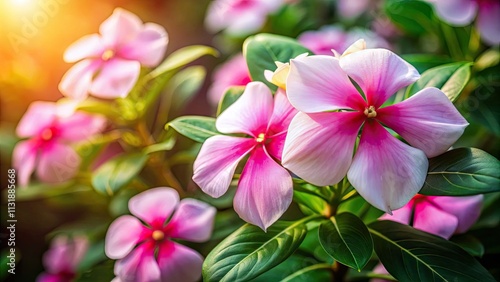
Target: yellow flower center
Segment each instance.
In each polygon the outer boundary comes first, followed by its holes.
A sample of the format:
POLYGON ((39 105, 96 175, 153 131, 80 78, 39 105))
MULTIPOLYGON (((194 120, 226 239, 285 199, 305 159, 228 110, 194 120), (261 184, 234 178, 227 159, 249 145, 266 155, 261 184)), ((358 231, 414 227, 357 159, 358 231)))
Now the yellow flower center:
POLYGON ((165 235, 163 231, 159 230, 154 230, 152 234, 152 238, 156 241, 160 241, 164 239, 165 235))
POLYGON ((107 61, 114 57, 115 56, 115 52, 112 50, 109 49, 104 52, 103 53, 101 57, 103 61, 107 61))
POLYGON ((265 141, 265 134, 263 133, 261 133, 257 136, 256 141, 256 142, 261 143, 265 141))
POLYGON ((364 114, 369 118, 374 118, 378 115, 377 114, 375 110, 375 107, 374 106, 370 106, 366 108, 365 107, 364 114))
POLYGON ((41 133, 41 139, 45 141, 47 141, 51 140, 53 136, 53 131, 49 128, 44 129, 41 133))

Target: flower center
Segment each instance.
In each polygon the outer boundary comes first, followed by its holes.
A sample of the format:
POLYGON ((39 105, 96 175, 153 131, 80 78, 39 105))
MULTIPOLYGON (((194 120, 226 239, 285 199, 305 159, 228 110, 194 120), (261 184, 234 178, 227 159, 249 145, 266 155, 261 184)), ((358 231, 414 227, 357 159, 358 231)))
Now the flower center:
POLYGON ((265 140, 265 134, 263 133, 261 133, 257 136, 256 141, 256 142, 261 143, 263 143, 265 140))
POLYGON ((164 239, 165 235, 163 231, 159 230, 154 230, 152 234, 152 238, 156 241, 160 241, 164 239))
POLYGON ((45 129, 41 132, 40 137, 42 140, 47 141, 51 140, 53 138, 54 134, 53 130, 51 128, 47 128, 45 129))
POLYGON ((107 51, 104 51, 101 57, 103 61, 107 61, 114 57, 115 56, 115 52, 113 50, 109 49, 105 50, 107 51))
POLYGON ((370 106, 366 108, 365 107, 364 114, 369 118, 374 118, 378 115, 377 114, 375 110, 375 107, 374 106, 370 106))

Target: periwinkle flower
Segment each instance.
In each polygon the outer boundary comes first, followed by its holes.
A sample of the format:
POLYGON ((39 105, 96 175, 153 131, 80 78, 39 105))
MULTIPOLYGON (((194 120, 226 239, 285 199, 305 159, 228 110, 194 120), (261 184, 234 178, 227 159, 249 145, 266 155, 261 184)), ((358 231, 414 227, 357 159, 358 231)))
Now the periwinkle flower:
POLYGON ((236 86, 246 86, 251 80, 249 71, 243 54, 239 53, 239 54, 233 56, 226 62, 218 67, 215 71, 213 77, 213 81, 208 91, 208 97, 210 104, 217 105, 222 97, 229 87, 236 86))

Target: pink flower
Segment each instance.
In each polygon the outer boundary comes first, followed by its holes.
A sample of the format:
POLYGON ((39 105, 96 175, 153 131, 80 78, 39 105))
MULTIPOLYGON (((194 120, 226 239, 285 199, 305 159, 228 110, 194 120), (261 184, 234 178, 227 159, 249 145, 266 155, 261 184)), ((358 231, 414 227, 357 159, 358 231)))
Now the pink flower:
POLYGON ((29 139, 18 143, 15 148, 13 154, 13 165, 18 171, 20 185, 27 185, 31 175, 36 168, 38 178, 45 182, 61 182, 72 178, 76 173, 79 167, 81 159, 75 151, 70 145, 71 142, 82 141, 101 131, 104 127, 106 121, 103 117, 95 115, 91 115, 81 112, 74 112, 68 111, 66 107, 52 102, 33 102, 17 126, 17 135, 22 138, 29 138, 29 139))
POLYGON ((278 163, 281 159, 283 144, 290 121, 296 112, 289 103, 284 92, 279 90, 274 97, 268 87, 261 82, 251 82, 247 86, 242 96, 219 116, 216 122, 217 129, 223 133, 238 133, 245 134, 249 137, 241 137, 220 135, 211 137, 204 143, 194 165, 194 172, 193 179, 205 193, 213 197, 219 197, 225 193, 230 185, 233 175, 238 164, 246 155, 250 155, 241 175, 234 199, 234 208, 241 218, 248 222, 258 226, 265 230, 285 212, 292 200, 292 180, 290 174, 278 163))
POLYGON ((500 3, 496 0, 426 0, 435 6, 438 16, 451 25, 462 26, 470 24, 477 15, 476 24, 483 40, 487 43, 492 45, 496 45, 500 43, 500 30, 498 27, 498 20, 500 17, 500 3))
POLYGON ((67 49, 64 55, 64 60, 69 63, 80 61, 71 68, 64 76, 59 85, 59 89, 64 95, 77 99, 85 99, 89 93, 97 97, 110 99, 111 98, 126 97, 136 82, 140 73, 141 65, 148 67, 154 67, 159 63, 164 55, 168 41, 168 36, 163 27, 153 23, 144 24, 137 16, 125 10, 117 8, 110 17, 100 25, 100 34, 93 34, 85 36, 74 43, 67 49))
POLYGON ((194 242, 205 242, 211 237, 216 209, 203 202, 193 199, 184 199, 180 201, 178 194, 173 188, 160 187, 145 191, 131 198, 129 202, 129 209, 133 216, 125 215, 118 218, 109 226, 105 241, 105 254, 112 259, 117 259, 114 270, 118 281, 198 281, 201 276, 203 257, 197 252, 173 241, 170 239, 179 239, 194 242))
POLYGON ((232 86, 244 86, 248 84, 251 80, 246 61, 243 55, 239 53, 220 66, 215 70, 213 78, 213 82, 208 92, 208 97, 211 104, 217 105, 227 89, 232 86))
POLYGON ((88 248, 88 241, 86 237, 82 236, 74 237, 70 239, 65 236, 58 236, 52 240, 51 248, 43 255, 43 263, 47 272, 40 274, 37 278, 37 282, 67 282, 72 281, 76 276, 78 264, 81 262, 88 248))
POLYGON ((205 20, 205 25, 210 31, 215 32, 225 29, 227 33, 238 36, 247 35, 257 31, 264 25, 268 15, 277 11, 282 5, 285 0, 215 0, 210 3, 205 20))
POLYGON ((283 153, 283 165, 302 178, 316 185, 330 185, 339 182, 347 174, 348 179, 358 193, 374 206, 388 213, 405 205, 421 188, 426 177, 428 166, 427 157, 433 157, 446 151, 461 135, 468 124, 441 90, 434 88, 425 88, 403 102, 388 106, 382 106, 395 92, 419 79, 418 71, 391 51, 383 49, 366 49, 338 58, 327 56, 312 56, 291 60, 291 68, 287 81, 287 90, 290 103, 300 111, 291 122, 283 153), (395 138, 385 127, 391 128, 408 142, 410 146, 395 138), (353 159, 353 153, 358 133, 362 129, 358 148, 353 159), (364 94, 360 94, 350 79, 356 82, 364 94))
POLYGON ((338 14, 340 17, 349 19, 358 17, 366 11, 370 10, 370 8, 375 8, 370 6, 375 6, 375 1, 371 0, 338 0, 337 3, 338 14))
POLYGON ((379 219, 384 220, 390 220, 405 224, 410 224, 415 228, 448 239, 454 234, 464 233, 476 222, 480 215, 483 195, 478 195, 462 197, 436 196, 427 196, 418 194, 409 201, 403 208, 393 211, 393 216, 386 214, 379 219))

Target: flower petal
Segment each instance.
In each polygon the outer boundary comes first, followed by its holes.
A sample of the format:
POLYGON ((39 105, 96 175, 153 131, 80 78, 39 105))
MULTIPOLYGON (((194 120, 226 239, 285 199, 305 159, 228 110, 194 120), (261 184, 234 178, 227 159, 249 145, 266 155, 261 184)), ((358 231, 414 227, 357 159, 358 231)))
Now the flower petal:
POLYGON ((207 194, 213 197, 218 198, 226 192, 231 182, 235 170, 238 164, 243 157, 250 152, 255 145, 255 140, 248 138, 244 138, 218 135, 211 137, 205 141, 194 163, 193 181, 207 194))
POLYGON ((166 227, 170 229, 169 236, 173 238, 178 238, 184 240, 195 242, 203 242, 208 240, 212 234, 214 221, 216 212, 216 209, 204 202, 193 199, 183 199, 180 203, 172 218, 166 227))
POLYGON ((138 16, 128 11, 121 8, 116 8, 113 12, 113 14, 101 24, 99 30, 101 34, 107 48, 115 49, 121 45, 126 43, 134 38, 140 31, 142 26, 142 22, 138 16))
POLYGON ((100 35, 96 34, 90 34, 92 35, 87 35, 81 38, 69 46, 66 50, 64 54, 64 61, 70 63, 76 62, 85 58, 99 58, 104 50, 105 48, 102 41, 100 35))
POLYGON ((500 17, 500 3, 493 1, 485 1, 480 4, 479 11, 477 19, 477 25, 483 41, 491 45, 498 45, 500 42, 500 30, 498 27, 498 20, 500 17))
POLYGON ((440 89, 428 87, 420 91, 405 101, 377 110, 377 119, 395 131, 405 139, 411 145, 424 151, 429 158, 442 154, 450 148, 458 139, 463 133, 468 124, 445 94, 440 89))
POLYGON ((412 200, 409 203, 402 207, 396 210, 392 210, 392 215, 387 213, 386 213, 379 218, 379 220, 388 220, 398 222, 406 225, 410 224, 413 213, 414 204, 412 200))
POLYGON ((66 72, 58 86, 59 90, 66 96, 77 100, 81 100, 85 99, 88 95, 89 88, 91 87, 93 77, 100 65, 100 61, 98 60, 87 59, 77 63, 66 72))
POLYGON ((134 39, 127 43, 118 50, 118 55, 123 58, 130 60, 138 60, 143 66, 153 67, 159 64, 165 53, 169 39, 166 31, 162 26, 152 23, 146 23, 143 28, 134 39))
POLYGON ((129 201, 129 209, 132 214, 150 225, 157 224, 161 224, 165 222, 176 208, 179 202, 179 195, 174 189, 165 187, 160 187, 147 190, 133 197, 129 201))
POLYGON ((158 256, 158 263, 161 273, 161 281, 173 281, 194 282, 200 280, 202 271, 203 257, 197 252, 189 248, 179 244, 168 241, 161 245, 160 246, 158 256))
POLYGON ((290 72, 287 79, 287 94, 291 104, 296 108, 302 112, 311 113, 341 109, 353 109, 364 110, 365 102, 345 73, 340 67, 339 60, 331 56, 318 55, 292 59, 290 65, 290 72))
POLYGON ((94 96, 106 99, 123 98, 127 96, 135 84, 140 74, 140 63, 136 61, 130 61, 116 58, 103 63, 102 68, 97 76, 93 81, 90 87, 90 91, 94 96))
POLYGON ((37 153, 36 148, 33 141, 23 141, 18 143, 14 149, 13 154, 13 167, 16 169, 20 186, 25 186, 29 184, 30 178, 35 168, 36 162, 37 153))
POLYGON ((144 227, 138 219, 132 216, 128 215, 123 215, 118 218, 112 222, 108 229, 105 240, 105 252, 108 257, 112 259, 120 259, 128 255, 136 245, 141 239, 141 234, 144 228, 144 227))
POLYGON ((420 76, 417 70, 393 52, 385 49, 364 49, 350 54, 346 56, 342 56, 339 61, 342 68, 361 88, 366 96, 368 105, 378 108, 391 96, 404 87, 416 81, 420 76))
POLYGON ((154 255, 154 245, 150 243, 144 243, 131 252, 124 258, 116 262, 114 271, 121 281, 126 282, 134 282, 138 281, 145 282, 158 282, 162 281, 159 267, 154 255))
POLYGON ((337 0, 337 5, 338 13, 341 17, 349 19, 358 17, 360 15, 364 12, 370 10, 368 9, 371 3, 372 5, 374 1, 366 0, 359 0, 355 1, 349 0, 339 0, 338 2, 337 0))
POLYGON ((16 129, 16 134, 22 138, 33 137, 37 135, 44 129, 50 126, 54 123, 57 118, 57 108, 56 103, 48 102, 37 101, 32 103, 31 103, 29 107, 26 112, 20 120, 16 129))
POLYGON ((360 195, 367 201, 375 207, 388 213, 394 210, 402 207, 409 202, 412 197, 420 190, 424 183, 427 174, 428 164, 428 160, 422 151, 409 146, 398 140, 394 137, 376 121, 370 120, 365 123, 362 133, 358 149, 347 175, 350 182, 360 195))
POLYGON ((243 170, 234 199, 234 209, 242 219, 261 228, 265 231, 268 227, 281 217, 281 216, 288 208, 292 200, 293 192, 293 184, 290 174, 285 169, 275 162, 260 145, 251 154, 243 170))
POLYGON ((474 18, 476 14, 477 8, 477 2, 468 0, 433 0, 428 2, 434 3, 438 16, 448 23, 453 25, 462 26, 470 24, 474 18))
POLYGON ((268 126, 267 135, 271 135, 286 132, 292 119, 298 111, 291 105, 288 99, 284 90, 278 89, 274 96, 274 108, 268 126))
POLYGON ((269 88, 263 82, 251 82, 247 84, 244 92, 240 98, 230 106, 217 118, 216 125, 217 129, 223 133, 245 133, 254 137, 256 137, 261 133, 265 133, 273 110, 273 96, 269 88))
POLYGON ((356 139, 360 127, 364 119, 364 115, 357 112, 337 112, 327 113, 307 114, 300 112, 295 116, 290 125, 283 152, 283 166, 307 181, 317 185, 331 185, 337 183, 345 177, 352 160, 353 152, 356 139))
POLYGON ((37 168, 37 177, 44 182, 52 183, 59 182, 63 182, 70 179, 75 176, 81 163, 81 159, 80 157, 71 146, 54 142, 48 146, 44 147, 40 154, 39 161, 37 168))
POLYGON ((81 141, 89 138, 103 130, 106 124, 106 120, 103 116, 99 115, 92 115, 81 112, 75 112, 74 114, 68 117, 59 119, 59 130, 60 136, 66 140, 75 141, 81 141))
POLYGON ((420 203, 416 204, 414 214, 413 227, 420 230, 442 237, 446 239, 449 239, 456 229, 458 224, 458 219, 453 215, 436 207, 432 204, 426 201, 421 201, 420 203))
POLYGON ((458 220, 458 225, 454 233, 463 233, 467 231, 477 220, 480 216, 483 198, 483 195, 473 195, 475 196, 455 197, 433 197, 433 201, 436 206, 450 214, 456 216, 458 220))

